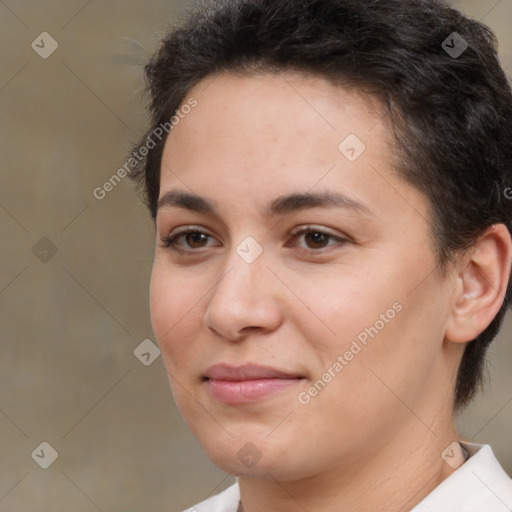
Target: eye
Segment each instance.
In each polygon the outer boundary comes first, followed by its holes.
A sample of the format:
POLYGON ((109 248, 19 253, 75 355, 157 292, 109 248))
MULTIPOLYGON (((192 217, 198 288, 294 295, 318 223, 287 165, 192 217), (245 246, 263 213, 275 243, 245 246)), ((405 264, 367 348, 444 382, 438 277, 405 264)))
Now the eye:
MULTIPOLYGON (((289 246, 297 246, 302 250, 317 252, 321 252, 321 250, 334 245, 342 245, 348 242, 347 239, 333 234, 322 229, 310 226, 303 228, 292 233, 292 241, 287 244, 289 246), (294 243, 298 240, 303 240, 303 243, 294 243)), ((162 246, 178 252, 199 252, 200 249, 210 247, 214 244, 208 243, 214 238, 207 233, 198 229, 192 229, 189 227, 185 227, 171 234, 162 240, 162 246)))
POLYGON ((183 230, 171 234, 163 240, 163 247, 169 248, 178 252, 182 252, 193 251, 207 247, 209 247, 208 243, 212 236, 204 232, 197 229, 184 228, 183 230))
POLYGON ((348 240, 344 238, 315 227, 306 227, 293 234, 293 240, 302 239, 305 245, 298 244, 300 249, 318 251, 330 246, 338 244, 343 244, 348 242, 348 240))

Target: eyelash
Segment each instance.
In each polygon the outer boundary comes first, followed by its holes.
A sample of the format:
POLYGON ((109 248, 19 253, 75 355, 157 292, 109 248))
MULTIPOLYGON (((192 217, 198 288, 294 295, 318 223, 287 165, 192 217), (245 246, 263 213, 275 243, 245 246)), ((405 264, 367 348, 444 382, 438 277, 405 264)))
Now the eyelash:
MULTIPOLYGON (((177 241, 181 238, 191 234, 201 234, 212 238, 212 235, 198 229, 192 229, 188 228, 162 239, 162 247, 181 253, 198 253, 204 249, 208 249, 208 246, 197 249, 186 249, 178 248, 177 241)), ((337 236, 329 232, 322 229, 310 226, 311 227, 306 227, 292 234, 293 239, 309 233, 319 233, 342 245, 349 242, 349 240, 345 238, 337 236)), ((328 244, 328 245, 319 249, 304 248, 300 248, 301 250, 316 253, 320 253, 325 252, 325 249, 336 244, 328 244)))

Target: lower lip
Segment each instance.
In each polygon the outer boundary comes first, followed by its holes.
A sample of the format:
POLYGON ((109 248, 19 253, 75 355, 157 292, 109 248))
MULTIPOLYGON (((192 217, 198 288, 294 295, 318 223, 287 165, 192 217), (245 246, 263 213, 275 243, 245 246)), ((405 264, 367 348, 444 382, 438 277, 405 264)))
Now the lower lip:
POLYGON ((284 379, 280 378, 270 378, 266 379, 261 379, 238 381, 231 381, 215 379, 209 379, 206 382, 210 391, 215 398, 223 403, 232 405, 256 402, 261 400, 280 391, 284 390, 300 382, 303 379, 297 378, 284 379))

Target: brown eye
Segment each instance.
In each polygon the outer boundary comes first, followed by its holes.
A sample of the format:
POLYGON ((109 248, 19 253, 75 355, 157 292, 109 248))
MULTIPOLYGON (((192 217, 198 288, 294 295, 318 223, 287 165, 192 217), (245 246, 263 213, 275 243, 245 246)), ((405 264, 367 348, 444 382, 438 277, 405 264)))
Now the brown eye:
POLYGON ((326 247, 329 243, 329 239, 333 237, 327 234, 317 231, 310 231, 305 234, 304 238, 308 247, 312 249, 318 249, 326 247))
POLYGON ((190 248, 201 248, 206 245, 208 241, 208 237, 205 233, 197 232, 190 232, 185 235, 185 240, 187 244, 190 248))
POLYGON ((307 227, 295 233, 292 238, 291 245, 297 247, 302 250, 309 251, 312 253, 322 253, 324 249, 329 250, 329 249, 340 248, 349 241, 345 238, 312 226, 311 227, 307 227))
POLYGON ((194 229, 188 229, 169 236, 162 240, 163 244, 163 247, 180 252, 185 253, 199 252, 200 249, 211 247, 215 239, 210 235, 204 232, 194 229))

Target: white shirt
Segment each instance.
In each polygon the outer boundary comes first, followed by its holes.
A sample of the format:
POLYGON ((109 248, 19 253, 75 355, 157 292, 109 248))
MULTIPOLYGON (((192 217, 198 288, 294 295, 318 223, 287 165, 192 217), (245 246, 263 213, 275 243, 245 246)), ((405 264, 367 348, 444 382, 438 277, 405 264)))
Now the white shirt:
MULTIPOLYGON (((505 472, 494 455, 490 446, 471 443, 460 442, 469 454, 468 460, 447 478, 426 497, 409 512, 512 512, 512 480, 505 472)), ((224 491, 188 509, 183 512, 236 512, 240 496, 239 485, 236 483, 224 491)))

